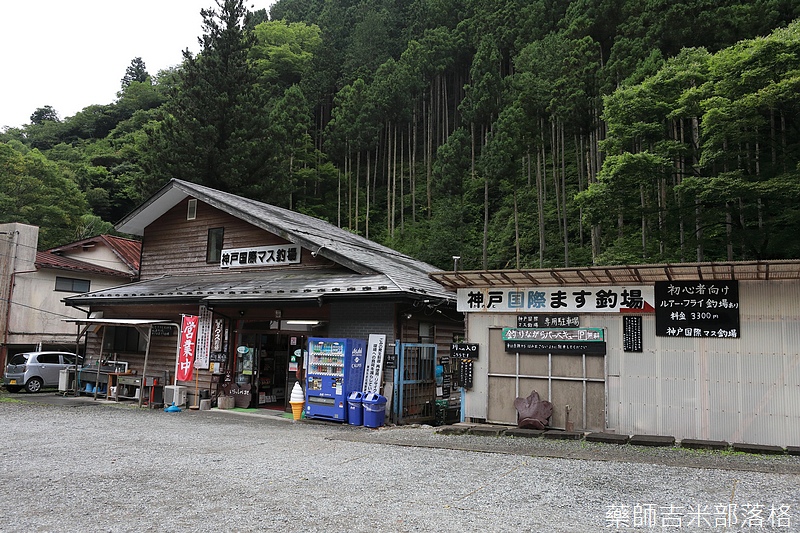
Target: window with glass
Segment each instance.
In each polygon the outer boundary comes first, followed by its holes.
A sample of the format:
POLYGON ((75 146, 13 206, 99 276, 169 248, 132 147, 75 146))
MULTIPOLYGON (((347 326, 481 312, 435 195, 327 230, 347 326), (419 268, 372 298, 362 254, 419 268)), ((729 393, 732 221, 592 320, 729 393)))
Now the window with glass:
POLYGON ((208 230, 207 253, 207 263, 219 263, 221 259, 221 255, 223 247, 224 232, 224 228, 212 228, 208 230))
POLYGON ((132 353, 144 353, 146 348, 144 339, 135 328, 131 327, 115 326, 111 327, 107 326, 104 336, 104 342, 103 349, 104 353, 119 353, 123 352, 132 353))
POLYGON ((61 292, 65 292, 82 293, 89 292, 91 283, 90 280, 79 279, 63 277, 56 277, 55 290, 61 292))

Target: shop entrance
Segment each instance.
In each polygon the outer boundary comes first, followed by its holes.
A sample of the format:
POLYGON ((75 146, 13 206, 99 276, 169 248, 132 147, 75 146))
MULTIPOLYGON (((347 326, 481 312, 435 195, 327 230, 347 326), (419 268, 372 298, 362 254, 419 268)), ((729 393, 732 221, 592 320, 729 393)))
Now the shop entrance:
POLYGON ((240 334, 237 344, 235 378, 237 385, 250 390, 250 397, 249 408, 270 408, 283 410, 287 404, 287 383, 289 340, 287 335, 277 332, 255 332, 245 331, 240 334))

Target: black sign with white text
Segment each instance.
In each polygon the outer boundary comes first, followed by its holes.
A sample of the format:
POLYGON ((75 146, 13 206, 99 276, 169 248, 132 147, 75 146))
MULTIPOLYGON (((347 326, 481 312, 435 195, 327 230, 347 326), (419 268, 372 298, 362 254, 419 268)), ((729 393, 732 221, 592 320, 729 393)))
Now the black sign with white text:
POLYGON ((689 337, 740 338, 740 332, 738 281, 672 281, 655 283, 655 301, 656 335, 668 337, 689 337))
POLYGON ((606 342, 552 342, 548 341, 536 342, 505 341, 505 351, 513 353, 555 354, 576 355, 586 354, 599 355, 604 355, 606 352, 606 342))
POLYGON ((466 358, 475 360, 478 359, 478 343, 453 343, 451 346, 451 357, 457 359, 466 359, 466 358))
POLYGON ((643 352, 642 329, 642 316, 632 315, 623 317, 623 350, 626 352, 643 352))
POLYGON ((517 328, 549 328, 580 327, 580 319, 579 315, 560 314, 528 314, 524 315, 517 315, 517 328))

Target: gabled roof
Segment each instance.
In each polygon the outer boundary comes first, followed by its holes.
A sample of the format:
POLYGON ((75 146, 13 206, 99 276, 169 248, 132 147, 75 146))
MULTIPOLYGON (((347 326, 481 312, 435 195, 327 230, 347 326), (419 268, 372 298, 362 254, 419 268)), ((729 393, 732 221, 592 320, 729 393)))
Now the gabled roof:
MULTIPOLYGON (((455 300, 455 295, 430 278, 429 274, 437 270, 435 267, 314 217, 181 180, 173 179, 144 203, 118 223, 116 227, 121 232, 136 235, 143 235, 146 228, 175 206, 187 198, 194 198, 241 220, 310 250, 319 256, 324 257, 370 279, 375 275, 386 281, 379 284, 373 282, 365 283, 353 280, 351 275, 328 271, 324 286, 372 286, 391 287, 393 292, 450 300, 455 300)), ((275 274, 262 274, 252 276, 274 286, 275 280, 268 279, 275 274)), ((309 281, 303 289, 315 290, 313 281, 309 281)), ((301 271, 305 279, 311 280, 307 271, 301 271)), ((292 285, 294 281, 289 282, 283 273, 285 283, 292 285)))
POLYGON ((56 269, 73 272, 89 273, 93 274, 130 279, 136 276, 128 272, 107 268, 90 263, 44 251, 45 252, 37 252, 36 257, 35 264, 37 268, 43 268, 56 269))
POLYGON ((141 248, 141 242, 134 240, 106 234, 103 234, 50 249, 48 252, 58 254, 78 249, 84 249, 99 244, 103 244, 117 256, 134 274, 138 274, 140 264, 141 248))

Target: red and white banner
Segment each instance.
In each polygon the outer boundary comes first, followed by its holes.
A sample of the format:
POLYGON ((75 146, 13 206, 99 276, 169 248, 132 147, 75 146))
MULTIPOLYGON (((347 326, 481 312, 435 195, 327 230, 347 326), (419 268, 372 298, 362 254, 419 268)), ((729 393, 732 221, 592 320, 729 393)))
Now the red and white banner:
POLYGON ((198 323, 198 316, 184 315, 182 319, 181 333, 178 350, 178 357, 176 373, 176 380, 181 381, 187 381, 192 379, 195 349, 197 339, 198 323))

